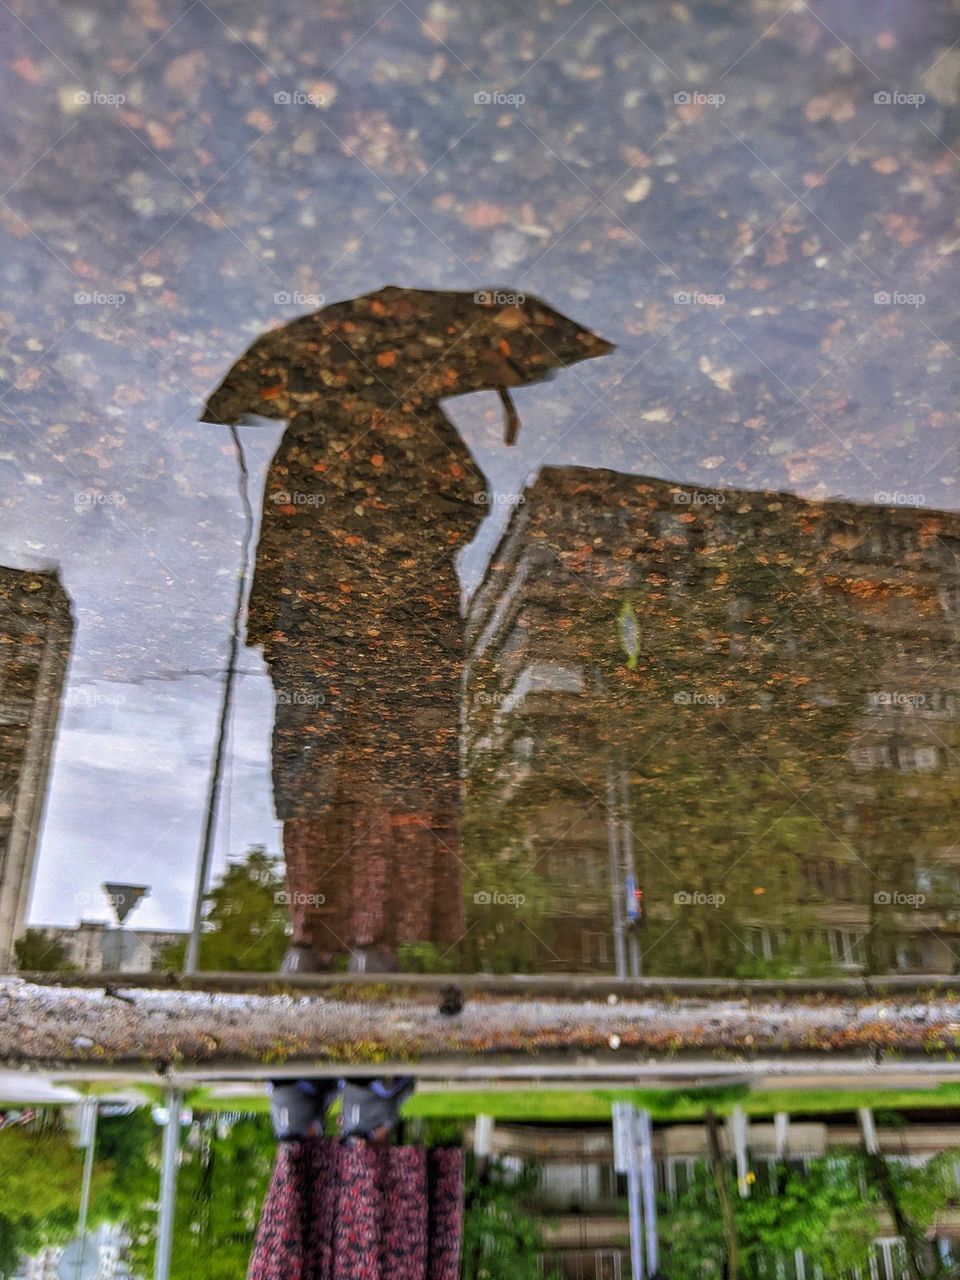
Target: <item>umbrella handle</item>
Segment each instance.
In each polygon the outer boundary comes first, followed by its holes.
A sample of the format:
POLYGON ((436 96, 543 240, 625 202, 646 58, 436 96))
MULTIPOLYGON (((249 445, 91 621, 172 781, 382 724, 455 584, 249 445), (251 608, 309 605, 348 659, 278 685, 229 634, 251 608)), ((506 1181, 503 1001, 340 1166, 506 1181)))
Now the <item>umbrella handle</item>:
POLYGON ((521 425, 519 415, 507 388, 501 386, 497 390, 505 412, 504 435, 504 444, 512 447, 516 442, 519 431, 521 425))

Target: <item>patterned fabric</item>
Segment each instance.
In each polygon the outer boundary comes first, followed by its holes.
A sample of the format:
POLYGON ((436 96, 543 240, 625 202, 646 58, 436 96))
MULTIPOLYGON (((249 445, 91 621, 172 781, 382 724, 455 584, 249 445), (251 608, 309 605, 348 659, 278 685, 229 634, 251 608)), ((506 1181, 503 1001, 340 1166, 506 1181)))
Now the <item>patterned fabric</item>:
POLYGON ((463 1206, 463 1161, 460 1149, 440 1149, 430 1152, 418 1147, 385 1145, 360 1141, 349 1145, 328 1137, 280 1144, 270 1186, 264 1202, 247 1280, 459 1280, 463 1206))

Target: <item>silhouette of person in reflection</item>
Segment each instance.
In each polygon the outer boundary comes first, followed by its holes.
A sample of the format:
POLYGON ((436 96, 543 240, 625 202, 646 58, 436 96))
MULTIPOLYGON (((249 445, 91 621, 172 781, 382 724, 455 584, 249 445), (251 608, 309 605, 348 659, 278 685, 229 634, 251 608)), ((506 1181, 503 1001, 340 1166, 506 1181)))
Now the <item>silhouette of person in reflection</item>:
POLYGON ((612 346, 531 296, 409 290, 392 286, 302 317, 257 339, 210 398, 203 421, 235 425, 251 413, 290 420, 268 472, 246 642, 262 646, 276 694, 272 778, 278 816, 282 822, 293 936, 286 970, 327 967, 346 954, 358 969, 395 967, 398 946, 423 941, 450 948, 463 933, 459 844, 460 778, 458 747, 462 629, 455 555, 472 537, 486 510, 485 478, 438 402, 448 396, 496 388, 506 410, 505 440, 512 444, 520 425, 508 388, 538 382, 556 368, 607 353, 612 346))

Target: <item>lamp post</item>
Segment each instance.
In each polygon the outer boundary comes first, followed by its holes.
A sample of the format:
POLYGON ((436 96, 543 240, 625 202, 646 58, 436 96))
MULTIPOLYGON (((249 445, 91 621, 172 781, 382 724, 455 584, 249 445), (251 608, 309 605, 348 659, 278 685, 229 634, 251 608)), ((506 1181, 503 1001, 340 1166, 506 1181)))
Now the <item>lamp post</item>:
POLYGON ((641 1200, 641 1182, 638 1155, 638 1137, 637 1114, 632 1104, 616 1102, 612 1106, 614 1137, 614 1167, 616 1172, 626 1174, 627 1180, 630 1245, 631 1280, 645 1280, 643 1226, 641 1200))
POLYGON ((169 1280, 175 1218, 175 1202, 180 1143, 180 1116, 184 1093, 178 1089, 168 1089, 165 1096, 166 1124, 163 1135, 158 1227, 154 1268, 154 1280, 169 1280))
POLYGON ((98 1104, 96 1098, 85 1098, 80 1105, 80 1143, 85 1149, 77 1230, 78 1242, 74 1275, 76 1280, 80 1280, 84 1256, 96 1139, 98 1112, 98 1104))

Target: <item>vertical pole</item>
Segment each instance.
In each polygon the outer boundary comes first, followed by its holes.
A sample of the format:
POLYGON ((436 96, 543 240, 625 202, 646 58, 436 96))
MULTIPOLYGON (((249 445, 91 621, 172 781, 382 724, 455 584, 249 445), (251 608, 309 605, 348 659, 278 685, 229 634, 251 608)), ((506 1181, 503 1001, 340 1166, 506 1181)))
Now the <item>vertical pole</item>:
POLYGON ((707 1134, 708 1157, 717 1197, 721 1206, 722 1228, 726 1260, 725 1275, 727 1280, 739 1280, 739 1243, 733 1202, 728 1182, 727 1165, 720 1138, 720 1125, 714 1110, 708 1106, 704 1116, 707 1134))
POLYGON ((495 1126, 495 1120, 492 1115, 484 1114, 479 1114, 475 1117, 474 1128, 474 1156, 477 1168, 481 1175, 485 1170, 492 1152, 493 1138, 495 1126))
POLYGON ((858 1120, 862 1136, 864 1148, 868 1155, 878 1155, 879 1149, 874 1118, 872 1110, 868 1107, 859 1107, 858 1112, 858 1120))
POLYGON ((627 1174, 630 1244, 631 1280, 644 1280, 643 1245, 643 1231, 638 1160, 638 1133, 635 1110, 630 1103, 613 1103, 614 1151, 615 1172, 627 1174))
POLYGON ((607 766, 607 819, 611 888, 611 897, 615 966, 616 977, 622 979, 626 977, 626 957, 624 929, 624 876, 620 858, 616 787, 612 762, 608 757, 607 766))
POLYGON ((82 1101, 81 1105, 80 1133, 81 1143, 85 1145, 85 1152, 82 1178, 81 1195, 77 1229, 78 1241, 77 1258, 75 1270, 75 1280, 79 1280, 83 1265, 95 1149, 98 1112, 97 1100, 87 1098, 82 1101))
POLYGON ((750 1184, 747 1178, 748 1170, 747 1141, 747 1118, 741 1106, 735 1106, 730 1117, 730 1125, 731 1135, 735 1156, 738 1187, 740 1198, 747 1198, 750 1194, 750 1184))
POLYGON ((777 1160, 782 1160, 786 1157, 789 1145, 789 1112, 776 1112, 775 1117, 775 1155, 777 1160))
POLYGON ((652 1277, 657 1276, 659 1269, 659 1245, 656 1200, 655 1167, 653 1157, 653 1141, 651 1117, 649 1111, 643 1109, 637 1115, 640 1156, 640 1175, 642 1192, 646 1242, 646 1263, 648 1275, 652 1277))
MULTIPOLYGON (((619 769, 621 813, 621 827, 623 849, 625 878, 629 877, 635 885, 636 879, 631 813, 629 778, 627 769, 619 769)), ((629 932, 628 947, 630 977, 642 977, 642 958, 635 926, 629 932)))
POLYGON ((167 1121, 163 1136, 157 1243, 155 1253, 154 1280, 169 1280, 175 1215, 175 1202, 180 1140, 180 1115, 183 1097, 181 1089, 169 1089, 166 1094, 167 1121))
POLYGON ((241 557, 219 716, 214 757, 207 797, 200 858, 194 892, 192 922, 185 955, 184 970, 185 974, 195 974, 198 968, 204 904, 212 859, 221 791, 224 759, 233 698, 246 585, 248 556, 253 527, 253 515, 247 488, 248 473, 242 443, 235 426, 229 426, 239 470, 239 486, 244 515, 244 530, 241 545, 241 557))

